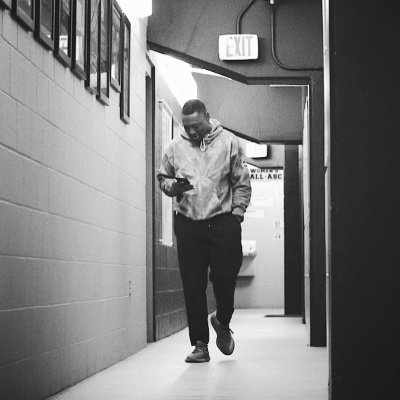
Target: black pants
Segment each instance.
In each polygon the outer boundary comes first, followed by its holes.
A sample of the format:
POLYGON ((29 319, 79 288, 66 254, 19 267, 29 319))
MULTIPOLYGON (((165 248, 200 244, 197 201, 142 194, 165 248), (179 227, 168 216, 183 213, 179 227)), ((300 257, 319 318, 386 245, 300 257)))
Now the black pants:
POLYGON ((217 319, 224 324, 229 324, 234 310, 234 294, 237 277, 242 263, 241 225, 231 213, 227 213, 212 218, 208 220, 194 221, 178 213, 175 218, 175 234, 177 239, 178 261, 183 287, 189 328, 190 344, 195 345, 198 339, 208 344, 209 340, 208 313, 206 291, 208 280, 208 267, 210 267, 210 279, 212 283, 217 307, 217 319))

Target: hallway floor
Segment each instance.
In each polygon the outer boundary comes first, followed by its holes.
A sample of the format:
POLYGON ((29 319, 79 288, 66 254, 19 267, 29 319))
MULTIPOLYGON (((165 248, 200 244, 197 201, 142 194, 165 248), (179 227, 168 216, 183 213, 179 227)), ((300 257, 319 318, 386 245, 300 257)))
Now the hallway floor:
POLYGON ((328 357, 327 348, 308 347, 307 328, 299 318, 279 317, 265 317, 265 315, 280 314, 280 310, 253 309, 235 311, 231 324, 236 344, 235 352, 230 356, 224 356, 215 345, 216 336, 210 324, 210 340, 209 349, 211 359, 210 363, 190 364, 184 362, 185 355, 192 351, 188 339, 187 329, 157 342, 149 344, 143 350, 52 398, 54 400, 223 400, 328 400, 328 357))

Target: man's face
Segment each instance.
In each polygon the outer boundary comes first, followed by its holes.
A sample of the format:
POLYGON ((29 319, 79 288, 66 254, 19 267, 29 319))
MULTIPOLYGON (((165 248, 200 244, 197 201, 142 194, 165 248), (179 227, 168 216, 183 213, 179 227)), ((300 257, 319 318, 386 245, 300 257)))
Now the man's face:
POLYGON ((182 115, 182 121, 184 128, 186 132, 193 141, 200 143, 203 138, 207 133, 211 131, 211 126, 209 122, 210 117, 208 113, 205 114, 196 112, 188 115, 182 115))

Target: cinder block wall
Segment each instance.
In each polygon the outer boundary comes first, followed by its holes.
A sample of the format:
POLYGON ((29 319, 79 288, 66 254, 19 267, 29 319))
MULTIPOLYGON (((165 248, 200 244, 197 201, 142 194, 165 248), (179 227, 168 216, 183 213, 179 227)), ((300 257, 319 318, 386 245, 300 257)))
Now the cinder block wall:
POLYGON ((145 242, 146 238, 145 209, 145 21, 132 18, 131 51, 131 122, 128 126, 119 119, 119 95, 111 89, 111 106, 104 106, 84 88, 84 84, 37 42, 11 18, 9 11, 0 9, 0 398, 10 400, 18 398, 43 399, 99 371, 144 347, 146 342, 145 242))

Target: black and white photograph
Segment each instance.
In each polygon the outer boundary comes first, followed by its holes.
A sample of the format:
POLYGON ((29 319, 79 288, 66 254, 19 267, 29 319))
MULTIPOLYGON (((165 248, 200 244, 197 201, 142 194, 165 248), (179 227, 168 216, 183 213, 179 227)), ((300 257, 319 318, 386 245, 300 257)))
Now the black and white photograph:
POLYGON ((398 11, 391 2, 332 0, 0 0, 0 400, 392 400, 398 391, 400 319, 397 303, 400 284, 397 215, 399 186, 397 154, 399 92, 397 88, 399 39, 398 11))

